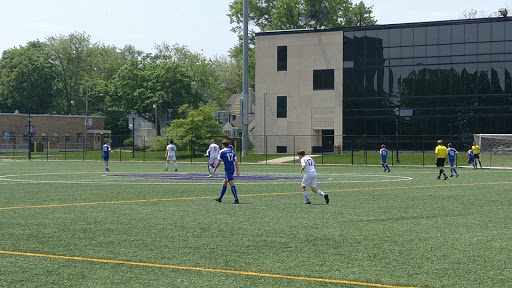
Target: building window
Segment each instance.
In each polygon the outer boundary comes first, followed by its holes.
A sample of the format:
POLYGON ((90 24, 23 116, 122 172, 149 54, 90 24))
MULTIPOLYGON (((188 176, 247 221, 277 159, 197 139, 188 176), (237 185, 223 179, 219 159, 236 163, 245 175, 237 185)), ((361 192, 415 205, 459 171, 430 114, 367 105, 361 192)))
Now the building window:
POLYGON ((83 140, 83 133, 77 133, 76 136, 77 142, 82 142, 83 140))
POLYGON ((287 96, 277 96, 277 118, 287 118, 287 96))
POLYGON ((48 141, 47 133, 46 132, 42 132, 41 135, 41 141, 46 142, 48 141))
POLYGON ((65 142, 69 142, 71 138, 70 133, 65 133, 65 142))
POLYGON ((323 69, 321 70, 313 70, 313 90, 334 90, 334 69, 323 69))
POLYGON ((276 148, 276 152, 279 153, 287 153, 287 146, 277 146, 276 148))
POLYGON ((277 46, 277 71, 287 71, 287 46, 277 46))
POLYGON ((59 133, 53 133, 53 141, 55 142, 59 142, 59 133))

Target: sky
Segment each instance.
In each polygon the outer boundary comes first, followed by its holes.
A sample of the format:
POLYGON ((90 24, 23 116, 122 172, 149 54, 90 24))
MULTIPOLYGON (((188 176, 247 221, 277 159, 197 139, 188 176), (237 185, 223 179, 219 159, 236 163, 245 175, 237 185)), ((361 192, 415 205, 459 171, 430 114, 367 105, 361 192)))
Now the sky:
MULTIPOLYGON (((154 53, 154 45, 163 43, 184 45, 194 52, 198 52, 210 58, 215 56, 228 55, 229 49, 235 46, 238 40, 236 34, 230 31, 233 25, 228 22, 229 4, 234 0, 147 0, 143 1, 127 0, 18 0, 16 1, 2 1, 0 23, 0 51, 25 45, 30 41, 39 40, 44 42, 47 37, 65 35, 75 32, 84 32, 91 37, 91 41, 115 46, 121 48, 129 44, 147 53, 154 53)), ((373 5, 373 13, 379 24, 387 24, 460 19, 463 12, 473 8, 487 16, 501 8, 508 8, 512 15, 512 0, 435 0, 423 1, 401 0, 362 0, 368 6, 373 5)), ((360 1, 354 0, 354 4, 360 1)))

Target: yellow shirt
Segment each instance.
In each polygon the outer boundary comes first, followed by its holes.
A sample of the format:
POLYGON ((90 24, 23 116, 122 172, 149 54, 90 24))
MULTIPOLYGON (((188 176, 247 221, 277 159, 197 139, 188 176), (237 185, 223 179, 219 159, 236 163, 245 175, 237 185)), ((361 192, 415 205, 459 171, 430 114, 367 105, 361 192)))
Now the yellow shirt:
POLYGON ((479 154, 480 152, 480 146, 476 145, 472 146, 473 153, 475 154, 479 154))
POLYGON ((448 152, 446 147, 442 145, 438 145, 435 150, 436 155, 437 153, 437 158, 446 158, 448 152))

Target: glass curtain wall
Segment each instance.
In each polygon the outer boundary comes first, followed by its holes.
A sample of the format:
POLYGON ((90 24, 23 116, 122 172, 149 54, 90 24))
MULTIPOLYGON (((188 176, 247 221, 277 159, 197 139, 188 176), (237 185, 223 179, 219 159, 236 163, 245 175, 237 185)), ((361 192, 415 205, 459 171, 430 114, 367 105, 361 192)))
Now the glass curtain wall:
POLYGON ((480 133, 512 133, 512 22, 502 18, 486 19, 405 25, 395 25, 349 31, 344 32, 343 121, 344 135, 395 135, 397 127, 400 135, 456 135, 480 133), (412 114, 397 116, 399 110, 412 110, 412 114))

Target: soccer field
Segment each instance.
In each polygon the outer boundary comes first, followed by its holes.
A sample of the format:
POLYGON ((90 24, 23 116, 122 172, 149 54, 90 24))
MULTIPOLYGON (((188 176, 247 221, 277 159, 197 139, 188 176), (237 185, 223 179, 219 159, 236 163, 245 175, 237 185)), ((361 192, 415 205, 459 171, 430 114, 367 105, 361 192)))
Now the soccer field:
POLYGON ((163 172, 164 162, 114 162, 107 173, 102 162, 61 161, 0 161, 0 286, 5 287, 334 287, 512 287, 512 192, 512 170, 458 168, 461 177, 437 180, 437 168, 391 167, 391 173, 383 173, 380 165, 371 167, 326 165, 317 167, 319 177, 318 188, 329 194, 330 205, 309 189, 312 205, 305 205, 300 188, 300 165, 266 165, 241 163, 241 177, 235 177, 241 205, 233 205, 229 187, 222 203, 214 202, 221 190, 221 178, 208 178, 206 163, 180 163, 178 172, 163 172))

